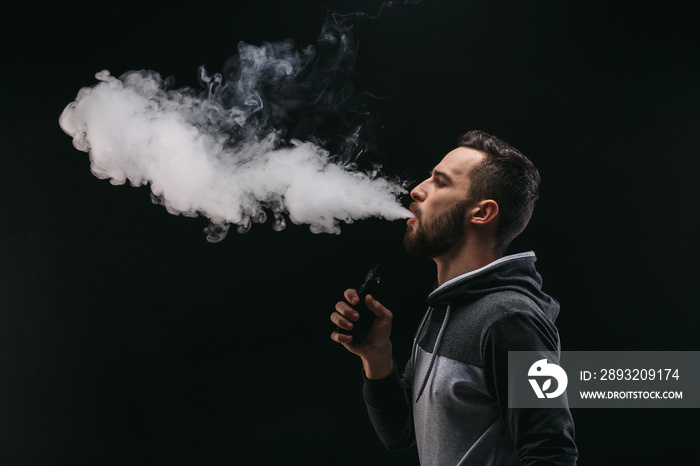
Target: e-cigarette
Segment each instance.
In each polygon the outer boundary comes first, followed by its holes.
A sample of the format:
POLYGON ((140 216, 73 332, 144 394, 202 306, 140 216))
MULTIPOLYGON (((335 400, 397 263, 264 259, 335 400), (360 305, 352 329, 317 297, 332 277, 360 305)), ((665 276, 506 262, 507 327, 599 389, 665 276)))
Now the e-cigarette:
POLYGON ((359 315, 359 319, 353 323, 353 327, 350 331, 337 327, 337 332, 351 335, 353 338, 351 343, 359 345, 362 341, 374 321, 375 317, 374 313, 366 307, 365 297, 369 294, 373 295, 381 279, 380 273, 381 271, 381 264, 377 264, 374 268, 370 270, 366 276, 364 281, 358 290, 359 302, 353 307, 359 315))

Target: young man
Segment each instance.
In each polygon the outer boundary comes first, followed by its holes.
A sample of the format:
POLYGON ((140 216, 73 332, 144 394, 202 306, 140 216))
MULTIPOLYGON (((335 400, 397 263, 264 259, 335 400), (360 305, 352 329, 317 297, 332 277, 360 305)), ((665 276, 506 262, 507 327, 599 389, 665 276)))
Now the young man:
MULTIPOLYGON (((447 154, 432 172, 431 176, 411 191, 411 209, 417 216, 408 221, 404 244, 409 251, 432 258, 437 266, 438 287, 428 296, 429 308, 416 335, 412 354, 403 374, 399 375, 392 358, 391 331, 392 313, 369 295, 365 302, 377 318, 360 346, 353 343, 351 335, 335 332, 331 338, 361 358, 365 379, 363 391, 370 418, 383 444, 391 450, 416 445, 422 465, 575 465, 577 460, 573 421, 568 408, 508 409, 508 351, 545 351, 559 354, 560 342, 554 322, 560 305, 541 290, 541 277, 535 269, 536 258, 532 252, 503 256, 508 245, 528 224, 538 195, 540 178, 536 167, 516 149, 483 131, 473 131, 459 137, 459 147, 447 154)), ((359 301, 355 290, 346 290, 345 301, 338 302, 330 321, 349 331, 358 315, 351 306, 359 301)))

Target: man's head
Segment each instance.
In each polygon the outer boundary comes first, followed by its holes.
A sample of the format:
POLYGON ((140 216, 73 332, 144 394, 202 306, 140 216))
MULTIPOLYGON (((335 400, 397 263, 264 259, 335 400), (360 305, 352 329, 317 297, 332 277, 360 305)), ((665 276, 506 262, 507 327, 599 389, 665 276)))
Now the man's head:
POLYGON ((471 131, 459 137, 459 147, 447 154, 432 172, 430 177, 412 190, 411 197, 415 200, 411 207, 418 217, 409 223, 403 243, 410 251, 433 258, 449 253, 464 241, 469 231, 487 238, 496 250, 502 253, 514 238, 522 232, 530 220, 539 191, 540 176, 533 164, 517 150, 504 142, 482 131, 471 131))

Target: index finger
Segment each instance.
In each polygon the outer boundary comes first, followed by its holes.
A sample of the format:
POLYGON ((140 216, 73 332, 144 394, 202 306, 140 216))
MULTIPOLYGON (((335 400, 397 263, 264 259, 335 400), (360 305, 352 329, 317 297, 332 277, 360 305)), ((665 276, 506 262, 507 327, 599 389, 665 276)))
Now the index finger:
POLYGON ((359 296, 356 291, 355 289, 348 289, 344 292, 344 296, 347 301, 354 305, 358 303, 359 301, 359 296))

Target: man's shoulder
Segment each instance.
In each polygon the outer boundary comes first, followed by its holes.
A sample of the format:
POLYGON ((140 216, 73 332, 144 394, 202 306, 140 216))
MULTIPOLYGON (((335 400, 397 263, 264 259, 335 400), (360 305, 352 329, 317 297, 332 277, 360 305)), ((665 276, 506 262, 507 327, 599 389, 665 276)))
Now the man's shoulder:
POLYGON ((523 314, 535 317, 540 317, 542 311, 538 305, 533 299, 522 293, 514 290, 499 290, 482 296, 475 300, 453 303, 452 307, 456 315, 464 319, 468 319, 473 323, 477 320, 482 327, 502 318, 516 314, 523 314))

